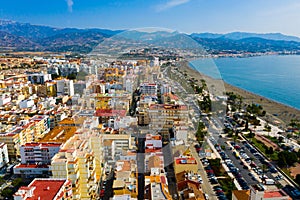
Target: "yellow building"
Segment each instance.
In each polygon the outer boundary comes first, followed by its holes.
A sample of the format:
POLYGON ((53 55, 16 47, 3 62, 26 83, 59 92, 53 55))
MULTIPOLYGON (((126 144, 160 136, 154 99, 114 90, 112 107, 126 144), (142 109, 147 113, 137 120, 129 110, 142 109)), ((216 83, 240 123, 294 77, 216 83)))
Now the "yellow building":
POLYGON ((53 178, 66 178, 72 180, 72 186, 74 197, 73 199, 96 199, 97 195, 98 184, 101 178, 102 172, 102 168, 101 143, 100 138, 96 135, 92 133, 77 133, 67 141, 61 149, 59 153, 55 155, 52 159, 51 165, 51 169, 53 178))
POLYGON ((19 151, 20 143, 19 134, 22 129, 19 127, 17 128, 16 128, 12 131, 8 133, 4 134, 0 134, 0 143, 4 143, 7 144, 7 148, 10 161, 11 160, 15 160, 16 158, 16 157, 20 156, 20 149, 19 151))

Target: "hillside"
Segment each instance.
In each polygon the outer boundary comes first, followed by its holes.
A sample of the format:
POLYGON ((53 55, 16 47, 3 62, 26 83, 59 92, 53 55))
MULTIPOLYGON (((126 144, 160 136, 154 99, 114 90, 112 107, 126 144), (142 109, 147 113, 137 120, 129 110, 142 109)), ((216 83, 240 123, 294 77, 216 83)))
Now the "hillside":
MULTIPOLYGON (((69 51, 83 53, 87 53, 100 43, 105 39, 124 31, 121 30, 113 30, 93 28, 94 29, 62 28, 56 28, 48 26, 36 25, 32 25, 28 23, 22 23, 5 20, 0 20, 0 45, 1 49, 8 49, 18 51, 30 50, 28 51, 45 51, 62 52, 69 51)), ((210 53, 217 53, 226 51, 230 51, 231 53, 250 52, 263 52, 274 51, 278 52, 287 51, 293 51, 300 52, 300 38, 293 36, 289 36, 278 33, 259 34, 255 33, 234 32, 226 34, 206 33, 194 33, 186 36, 192 38, 200 44, 210 53)), ((153 41, 166 33, 162 31, 144 34, 145 33, 130 31, 130 37, 137 38, 146 38, 153 41)), ((126 32, 122 35, 126 36, 126 32)), ((162 43, 167 41, 161 41, 162 43)))

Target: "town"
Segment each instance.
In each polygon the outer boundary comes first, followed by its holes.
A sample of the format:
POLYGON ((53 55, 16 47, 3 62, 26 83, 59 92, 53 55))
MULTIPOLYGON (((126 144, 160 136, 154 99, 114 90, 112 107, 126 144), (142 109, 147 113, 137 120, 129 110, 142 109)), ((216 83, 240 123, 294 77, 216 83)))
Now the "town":
POLYGON ((282 171, 282 164, 291 166, 299 160, 299 144, 292 137, 285 137, 281 128, 266 121, 261 109, 256 105, 250 105, 246 110, 242 108, 241 99, 233 93, 211 91, 209 81, 199 75, 198 80, 180 68, 182 58, 176 54, 168 52, 158 54, 157 49, 152 52, 147 49, 147 58, 133 59, 132 58, 108 61, 99 60, 93 57, 83 57, 61 54, 29 55, 3 55, 0 59, 1 66, 0 79, 0 136, 1 198, 6 199, 116 199, 147 199, 151 200, 166 199, 255 199, 300 199, 300 192, 296 182, 282 171), (281 140, 289 151, 281 149, 274 141, 270 141, 270 136, 281 140), (267 152, 259 148, 261 144, 268 145, 267 152), (272 161, 272 157, 288 159, 277 162, 272 161))

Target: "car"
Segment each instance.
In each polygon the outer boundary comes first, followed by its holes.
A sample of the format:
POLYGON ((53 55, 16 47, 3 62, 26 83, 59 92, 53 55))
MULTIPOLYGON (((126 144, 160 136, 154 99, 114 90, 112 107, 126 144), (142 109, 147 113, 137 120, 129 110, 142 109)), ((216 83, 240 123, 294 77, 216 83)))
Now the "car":
POLYGON ((280 180, 284 178, 283 177, 282 175, 279 175, 275 177, 276 180, 280 180))
POLYGON ((212 188, 215 190, 222 189, 222 187, 218 185, 217 185, 212 188))
POLYGON ((250 189, 248 185, 246 185, 242 187, 242 189, 247 190, 249 190, 250 189))
POLYGON ((269 168, 269 171, 272 173, 276 173, 277 171, 274 167, 270 167, 272 168, 269 168))
POLYGON ((215 192, 217 193, 215 194, 220 195, 224 195, 224 191, 223 190, 219 190, 215 192))
POLYGON ((100 191, 100 197, 104 197, 105 193, 105 190, 103 189, 101 190, 100 191))
POLYGON ((211 184, 218 184, 218 182, 216 178, 215 177, 210 179, 211 184))
POLYGON ((249 170, 248 166, 244 165, 243 168, 249 170))

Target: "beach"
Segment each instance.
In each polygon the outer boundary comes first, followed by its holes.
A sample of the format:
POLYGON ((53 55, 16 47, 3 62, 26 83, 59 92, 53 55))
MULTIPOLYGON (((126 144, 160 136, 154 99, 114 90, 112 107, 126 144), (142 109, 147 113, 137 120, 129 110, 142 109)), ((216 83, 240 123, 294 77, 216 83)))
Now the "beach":
POLYGON ((284 128, 290 123, 292 119, 300 119, 300 110, 274 101, 256 94, 250 92, 234 86, 220 80, 217 80, 210 77, 204 75, 194 69, 190 67, 186 64, 183 64, 180 69, 183 73, 187 73, 191 77, 199 81, 203 78, 207 83, 207 85, 213 85, 214 90, 226 92, 233 92, 243 97, 243 103, 250 104, 254 103, 256 104, 260 104, 267 113, 266 117, 263 118, 273 125, 277 125, 280 127, 284 128))

